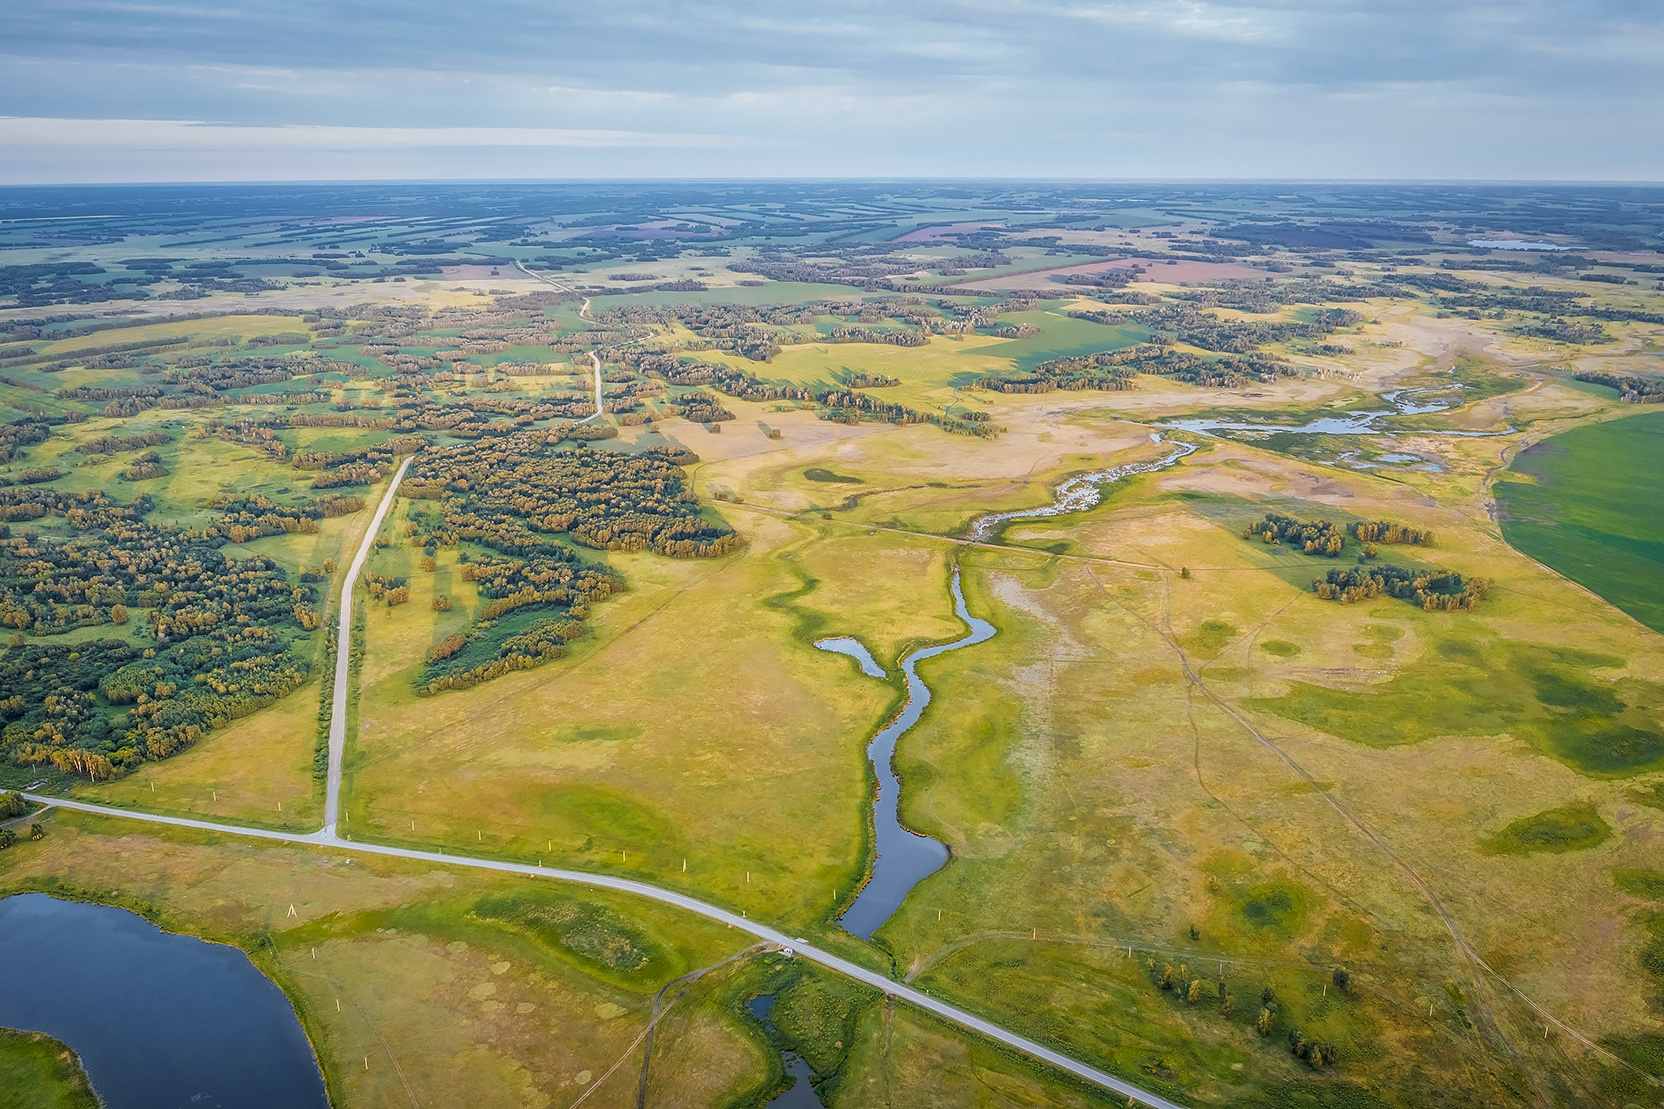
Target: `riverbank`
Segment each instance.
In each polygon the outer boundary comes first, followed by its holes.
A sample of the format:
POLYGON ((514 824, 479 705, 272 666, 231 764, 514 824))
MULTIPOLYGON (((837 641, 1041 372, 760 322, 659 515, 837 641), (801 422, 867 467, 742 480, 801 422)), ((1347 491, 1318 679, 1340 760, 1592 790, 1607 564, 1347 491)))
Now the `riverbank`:
POLYGON ((0 1086, 9 1109, 102 1109, 102 1105, 74 1051, 61 1042, 43 1033, 0 1028, 0 1086))

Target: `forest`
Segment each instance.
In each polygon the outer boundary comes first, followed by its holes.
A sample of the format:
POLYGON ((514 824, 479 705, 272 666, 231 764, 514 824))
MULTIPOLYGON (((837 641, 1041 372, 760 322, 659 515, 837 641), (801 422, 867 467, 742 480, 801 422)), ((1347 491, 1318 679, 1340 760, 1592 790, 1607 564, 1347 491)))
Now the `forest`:
POLYGON ((101 491, 70 493, 39 487, 0 490, 0 517, 8 522, 0 539, 0 625, 12 629, 9 647, 0 658, 1 756, 14 764, 50 766, 97 779, 173 754, 234 719, 246 715, 304 684, 311 668, 304 651, 292 650, 293 639, 318 626, 317 590, 262 556, 229 558, 222 549, 245 511, 273 515, 256 502, 227 502, 232 516, 200 532, 146 519, 154 505, 143 495, 128 506, 114 503, 101 491), (56 643, 44 637, 81 628, 109 629, 109 637, 56 643))
POLYGON ((441 546, 457 548, 461 577, 476 584, 481 602, 472 628, 438 644, 416 683, 426 694, 468 687, 515 670, 527 669, 563 655, 568 642, 584 634, 589 605, 626 588, 622 578, 602 564, 580 557, 570 544, 598 550, 647 551, 673 558, 719 557, 739 548, 743 541, 728 525, 704 513, 683 472, 698 456, 677 447, 654 447, 637 454, 567 445, 563 429, 523 432, 420 454, 402 489, 415 502, 408 537, 431 559, 441 546))

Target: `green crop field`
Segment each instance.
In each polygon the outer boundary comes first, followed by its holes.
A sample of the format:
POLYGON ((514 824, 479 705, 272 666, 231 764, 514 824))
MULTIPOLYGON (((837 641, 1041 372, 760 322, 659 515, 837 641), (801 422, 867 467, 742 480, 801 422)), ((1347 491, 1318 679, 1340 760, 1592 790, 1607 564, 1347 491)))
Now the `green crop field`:
POLYGON ((1664 630, 1664 485, 1655 479, 1664 463, 1664 413, 1651 413, 1570 430, 1521 451, 1510 469, 1530 481, 1498 481, 1496 494, 1505 536, 1515 547, 1601 596, 1656 631, 1664 630))

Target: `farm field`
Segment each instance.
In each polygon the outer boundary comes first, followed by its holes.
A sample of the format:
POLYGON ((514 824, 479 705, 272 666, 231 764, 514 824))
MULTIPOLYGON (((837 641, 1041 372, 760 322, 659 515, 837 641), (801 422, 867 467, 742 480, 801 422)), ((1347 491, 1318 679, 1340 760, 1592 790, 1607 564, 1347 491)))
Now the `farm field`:
POLYGON ((830 184, 728 194, 706 186, 485 188, 493 207, 435 185, 440 224, 366 185, 330 195, 355 221, 296 225, 274 240, 257 194, 240 215, 181 193, 191 231, 134 211, 91 232, 0 223, 0 785, 0 846, 0 890, 104 902, 245 951, 293 1003, 335 1105, 766 1105, 789 1088, 824 1105, 1125 1105, 1127 1094, 881 992, 835 956, 1130 1084, 1137 1099, 1191 1106, 1664 1106, 1664 598, 1660 565, 1664 198, 1633 189, 1593 218, 1576 190, 1539 189, 1565 250, 1530 252, 1470 246, 1490 222, 1527 217, 1503 194, 1340 187, 1294 202, 1224 185, 1186 196, 1118 186, 1135 219, 1081 185, 960 197, 830 184), (698 905, 460 865, 457 858, 640 882, 698 905), (857 898, 894 896, 870 938, 842 922, 857 898), (1312 245, 1343 222, 1354 247, 1312 245), (372 857, 359 844, 451 858, 372 857))
POLYGON ((1578 428, 1522 451, 1510 469, 1529 480, 1498 483, 1497 496, 1505 535, 1514 546, 1610 601, 1655 631, 1664 631, 1664 600, 1657 586, 1664 567, 1664 489, 1638 476, 1655 472, 1664 453, 1664 418, 1650 414, 1578 428))

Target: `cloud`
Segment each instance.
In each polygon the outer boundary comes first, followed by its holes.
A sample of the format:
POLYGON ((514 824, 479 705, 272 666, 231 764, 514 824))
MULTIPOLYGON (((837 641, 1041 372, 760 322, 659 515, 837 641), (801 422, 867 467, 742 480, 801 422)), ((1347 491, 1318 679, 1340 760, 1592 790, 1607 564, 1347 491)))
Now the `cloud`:
POLYGON ((95 149, 110 152, 130 151, 203 150, 292 152, 301 151, 563 147, 733 149, 757 144, 755 140, 736 136, 610 130, 506 127, 372 127, 325 125, 252 126, 192 120, 90 119, 0 116, 0 148, 16 151, 26 149, 95 149))
MULTIPOLYGON (((595 173, 671 175, 983 175, 1664 178, 1664 115, 1653 108, 1664 41, 1664 9, 1653 0, 908 0, 845 0, 829 5, 783 5, 774 0, 477 0, 164 0, 33 0, 8 12, 0 59, 0 115, 91 123, 0 126, 0 178, 42 180, 78 169, 55 154, 109 146, 110 172, 147 150, 193 152, 189 173, 214 173, 213 151, 283 152, 285 173, 305 164, 336 173, 351 150, 472 152, 447 177, 566 171, 575 163, 536 152, 587 152, 581 162, 595 173)), ((159 156, 130 172, 173 173, 159 156)), ((420 165, 445 170, 437 154, 420 165)), ((387 158, 370 171, 395 172, 387 158)))

